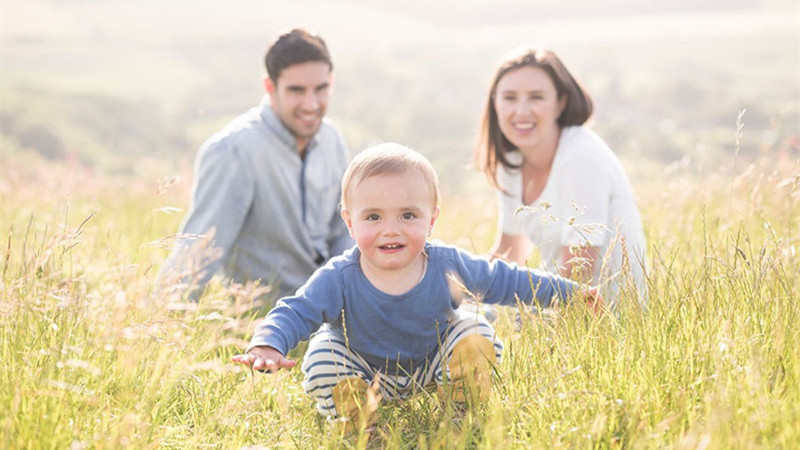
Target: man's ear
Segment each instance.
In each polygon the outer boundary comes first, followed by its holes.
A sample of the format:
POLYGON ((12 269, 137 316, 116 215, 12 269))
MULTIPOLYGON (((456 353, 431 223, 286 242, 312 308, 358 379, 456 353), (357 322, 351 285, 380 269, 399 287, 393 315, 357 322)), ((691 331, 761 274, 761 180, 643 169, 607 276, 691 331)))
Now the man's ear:
POLYGON ((431 236, 433 230, 436 222, 438 218, 440 211, 440 207, 436 206, 431 217, 431 220, 427 236, 431 236))
POLYGON ((269 95, 273 96, 276 90, 276 86, 275 84, 268 75, 264 75, 262 80, 264 88, 269 95))
POLYGON ((340 210, 341 216, 347 227, 349 231, 350 236, 354 239, 355 239, 352 228, 352 222, 349 211, 347 209, 343 208, 340 210))

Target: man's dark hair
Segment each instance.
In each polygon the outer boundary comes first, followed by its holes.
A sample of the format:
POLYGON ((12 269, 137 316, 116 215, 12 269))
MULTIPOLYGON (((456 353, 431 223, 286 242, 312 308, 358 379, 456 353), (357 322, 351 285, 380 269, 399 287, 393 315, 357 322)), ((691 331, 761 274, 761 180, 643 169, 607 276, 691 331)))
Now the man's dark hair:
POLYGON ((276 85, 283 70, 293 65, 314 61, 326 63, 332 71, 333 66, 328 49, 323 39, 316 34, 300 28, 296 28, 277 37, 268 47, 264 60, 268 76, 276 85))

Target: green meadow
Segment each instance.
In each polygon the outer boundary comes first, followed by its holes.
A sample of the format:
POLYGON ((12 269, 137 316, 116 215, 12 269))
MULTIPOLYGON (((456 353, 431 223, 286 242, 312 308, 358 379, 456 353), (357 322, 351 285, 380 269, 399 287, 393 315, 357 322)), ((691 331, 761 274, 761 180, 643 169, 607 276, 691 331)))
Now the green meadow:
MULTIPOLYGON (((800 449, 800 86, 797 75, 800 46, 797 4, 781 0, 683 1, 645 7, 621 0, 603 0, 590 8, 578 1, 422 2, 311 1, 282 9, 255 2, 123 2, 29 0, 3 3, 0 66, 0 449, 223 448, 478 448, 482 449, 575 448, 800 449), (624 293, 615 315, 595 316, 582 307, 561 307, 541 317, 502 308, 495 325, 506 350, 493 375, 494 388, 486 403, 462 408, 431 390, 403 402, 381 403, 376 429, 343 436, 318 416, 302 389, 300 368, 271 375, 254 374, 229 359, 244 350, 264 309, 251 300, 269 286, 212 285, 198 303, 186 303, 153 286, 188 204, 193 154, 204 139, 259 99, 262 52, 269 36, 294 24, 315 28, 327 39, 335 60, 335 92, 329 111, 356 152, 375 142, 398 141, 427 154, 441 175, 444 204, 433 238, 486 254, 496 234, 496 195, 467 164, 491 71, 501 54, 518 45, 543 42, 556 50, 593 95, 597 107, 591 125, 619 155, 634 186, 648 238, 649 309, 642 313, 624 293)), ((300 361, 304 344, 290 354, 300 361)))
MULTIPOLYGON (((2 302, 0 312, 0 445, 6 448, 340 448, 794 448, 800 440, 800 327, 798 276, 800 272, 800 166, 796 159, 777 163, 780 149, 771 149, 763 157, 729 168, 709 170, 702 177, 685 167, 685 181, 664 186, 642 186, 641 202, 649 243, 649 311, 642 313, 623 297, 617 316, 596 317, 579 307, 565 307, 546 317, 524 315, 517 326, 514 309, 502 310, 496 326, 507 350, 494 375, 495 388, 486 404, 463 411, 431 392, 403 402, 381 404, 377 427, 370 435, 340 436, 319 417, 300 388, 301 374, 297 369, 270 376, 255 374, 230 362, 230 357, 242 351, 262 311, 252 308, 253 286, 213 286, 198 304, 177 304, 153 289, 153 280, 181 216, 170 209, 183 201, 185 192, 169 179, 111 179, 64 165, 37 164, 36 171, 13 171, 4 166, 2 302)), ((486 252, 493 236, 492 195, 446 199, 435 237, 486 252)), ((302 346, 291 355, 302 359, 302 346)))

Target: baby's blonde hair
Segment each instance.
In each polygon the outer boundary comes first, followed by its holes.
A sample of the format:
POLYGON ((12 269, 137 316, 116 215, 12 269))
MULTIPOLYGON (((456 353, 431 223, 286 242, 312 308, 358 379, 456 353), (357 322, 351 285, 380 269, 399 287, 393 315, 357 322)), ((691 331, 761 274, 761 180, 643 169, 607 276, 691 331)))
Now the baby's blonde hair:
POLYGON ((440 204, 440 193, 437 173, 429 161, 420 153, 400 144, 394 143, 382 143, 366 149, 355 156, 343 175, 341 201, 342 208, 347 208, 349 197, 352 189, 354 189, 364 180, 371 177, 381 175, 400 175, 415 171, 423 176, 429 187, 434 198, 434 208, 440 204))

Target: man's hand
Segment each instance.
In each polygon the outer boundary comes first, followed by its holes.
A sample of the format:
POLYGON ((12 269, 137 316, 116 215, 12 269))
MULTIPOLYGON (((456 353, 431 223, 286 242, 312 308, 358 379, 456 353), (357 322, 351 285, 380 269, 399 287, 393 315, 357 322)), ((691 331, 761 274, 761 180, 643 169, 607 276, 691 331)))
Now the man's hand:
POLYGON ((294 367, 296 363, 295 361, 284 357, 280 352, 273 348, 268 346, 259 346, 251 348, 246 354, 232 356, 232 361, 246 365, 257 371, 273 373, 283 368, 288 369, 294 367))

